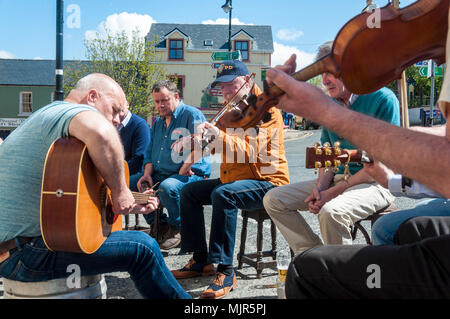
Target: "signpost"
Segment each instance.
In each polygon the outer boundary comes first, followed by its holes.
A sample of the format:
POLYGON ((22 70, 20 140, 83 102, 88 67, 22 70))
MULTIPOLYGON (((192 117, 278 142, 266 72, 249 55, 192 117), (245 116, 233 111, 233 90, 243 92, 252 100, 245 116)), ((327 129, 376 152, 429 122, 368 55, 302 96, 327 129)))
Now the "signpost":
MULTIPOLYGON (((435 77, 442 77, 443 75, 443 68, 441 67, 435 67, 434 74, 435 77)), ((428 73, 428 67, 420 67, 419 72, 420 75, 426 77, 428 73)))
MULTIPOLYGON (((229 52, 213 52, 211 55, 211 59, 215 61, 220 61, 229 60, 229 52)), ((240 51, 234 51, 232 52, 231 53, 231 59, 237 60, 241 60, 241 56, 240 51)))

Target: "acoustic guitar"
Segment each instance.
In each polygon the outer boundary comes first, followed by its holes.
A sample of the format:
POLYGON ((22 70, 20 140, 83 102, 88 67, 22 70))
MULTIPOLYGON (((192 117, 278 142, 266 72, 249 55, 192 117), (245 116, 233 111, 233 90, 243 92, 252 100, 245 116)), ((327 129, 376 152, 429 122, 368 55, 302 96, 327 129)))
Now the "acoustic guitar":
MULTIPOLYGON (((53 251, 61 251, 91 254, 97 250, 111 233, 122 229, 122 215, 115 214, 112 210, 111 197, 109 189, 89 156, 86 145, 78 139, 72 138, 61 138, 55 141, 48 150, 43 171, 41 194, 40 221, 42 237, 47 247, 53 251)), ((145 204, 151 194, 133 193, 137 204, 145 204)), ((129 182, 128 167, 124 161, 127 184, 129 182)))

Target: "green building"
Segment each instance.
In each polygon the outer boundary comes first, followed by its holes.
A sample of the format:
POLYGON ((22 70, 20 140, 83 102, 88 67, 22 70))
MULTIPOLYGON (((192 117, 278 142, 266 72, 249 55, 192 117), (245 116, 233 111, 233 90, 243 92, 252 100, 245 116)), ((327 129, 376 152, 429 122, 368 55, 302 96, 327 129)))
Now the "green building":
POLYGON ((0 59, 0 137, 4 139, 33 112, 42 107, 52 102, 54 98, 55 84, 55 60, 33 60, 11 59, 0 59))

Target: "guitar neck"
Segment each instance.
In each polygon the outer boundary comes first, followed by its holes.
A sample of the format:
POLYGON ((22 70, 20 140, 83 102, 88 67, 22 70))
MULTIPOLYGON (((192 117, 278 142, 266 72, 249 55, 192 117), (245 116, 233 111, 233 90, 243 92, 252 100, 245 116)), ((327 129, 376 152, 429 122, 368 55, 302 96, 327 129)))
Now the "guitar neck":
POLYGON ((327 162, 334 166, 335 164, 335 160, 337 160, 341 163, 339 165, 345 164, 348 160, 349 163, 370 163, 374 161, 367 156, 366 152, 356 149, 350 150, 346 149, 342 151, 340 155, 337 155, 333 153, 327 155, 324 149, 320 154, 316 153, 316 149, 311 147, 306 148, 305 164, 305 168, 311 169, 309 168, 325 167, 325 163, 327 162), (350 154, 350 160, 347 158, 350 154), (320 166, 317 166, 317 163, 320 163, 320 166))
POLYGON ((146 205, 150 197, 155 197, 155 195, 153 194, 145 194, 136 192, 132 192, 132 194, 137 204, 144 205, 146 205))

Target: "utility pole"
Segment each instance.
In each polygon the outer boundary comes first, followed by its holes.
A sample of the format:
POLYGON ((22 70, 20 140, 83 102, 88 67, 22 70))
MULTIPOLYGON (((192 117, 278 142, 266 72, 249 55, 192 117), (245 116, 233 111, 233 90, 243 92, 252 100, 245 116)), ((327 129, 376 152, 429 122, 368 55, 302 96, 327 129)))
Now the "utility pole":
POLYGON ((56 26, 56 52, 55 85, 55 100, 61 101, 64 99, 63 82, 63 36, 64 14, 64 7, 63 0, 56 0, 57 7, 56 26))
POLYGON ((435 78, 434 73, 435 65, 434 60, 431 59, 429 64, 428 66, 429 70, 432 69, 428 72, 431 74, 430 96, 430 126, 433 126, 434 124, 434 110, 435 90, 435 78))
MULTIPOLYGON (((404 70, 402 73, 401 79, 397 81, 397 85, 398 87, 401 106, 401 110, 402 122, 401 120, 402 127, 408 128, 409 126, 409 120, 408 99, 407 89, 406 78, 406 73, 404 70)), ((398 0, 393 0, 392 3, 395 9, 399 9, 400 1, 398 0)))

